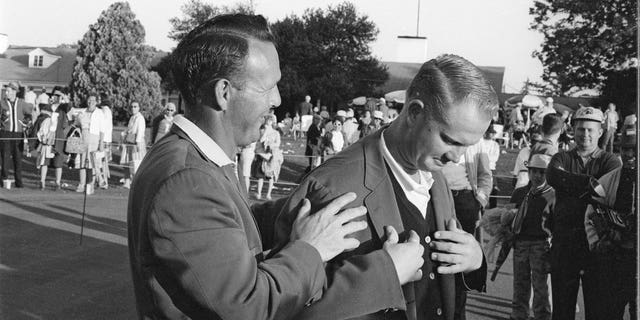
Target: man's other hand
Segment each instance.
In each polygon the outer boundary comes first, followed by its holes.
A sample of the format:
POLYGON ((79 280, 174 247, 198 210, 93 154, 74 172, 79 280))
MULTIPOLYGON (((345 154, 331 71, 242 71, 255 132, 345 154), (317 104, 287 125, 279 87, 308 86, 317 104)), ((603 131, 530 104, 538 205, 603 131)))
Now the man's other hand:
POLYGON ((431 248, 435 251, 431 255, 432 260, 442 264, 436 270, 442 274, 450 274, 473 271, 481 267, 483 259, 483 254, 479 243, 471 234, 457 228, 455 219, 451 219, 447 224, 447 231, 437 231, 435 234, 435 240, 430 243, 431 248))
POLYGON ((400 285, 403 285, 409 282, 420 280, 422 277, 422 272, 421 268, 424 262, 423 256, 424 248, 420 243, 419 237, 415 231, 411 230, 407 241, 403 243, 398 243, 399 239, 397 231, 391 226, 385 226, 385 234, 387 239, 383 245, 383 249, 389 254, 395 266, 400 285))
POLYGON ((364 206, 342 210, 342 208, 356 199, 355 193, 347 193, 335 199, 325 207, 317 212, 316 214, 310 215, 311 204, 308 199, 303 199, 303 204, 294 223, 290 237, 291 241, 300 240, 307 242, 319 252, 323 262, 328 261, 344 251, 354 249, 358 247, 360 243, 357 239, 346 237, 350 234, 364 229, 368 226, 366 221, 350 221, 356 218, 365 215, 367 211, 364 206))

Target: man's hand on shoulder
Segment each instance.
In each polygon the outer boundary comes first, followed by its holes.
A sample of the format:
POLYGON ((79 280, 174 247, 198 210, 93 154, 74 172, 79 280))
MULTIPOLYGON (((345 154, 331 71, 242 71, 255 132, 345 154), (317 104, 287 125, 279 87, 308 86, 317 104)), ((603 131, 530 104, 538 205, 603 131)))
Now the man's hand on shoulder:
POLYGON ((431 254, 431 259, 441 264, 436 271, 442 274, 450 274, 473 271, 479 269, 482 265, 483 257, 483 253, 479 243, 472 235, 462 230, 457 228, 455 219, 451 219, 447 224, 447 231, 437 231, 435 234, 435 240, 430 243, 431 248, 437 251, 431 254))
POLYGON ((365 215, 367 211, 364 206, 342 210, 342 208, 356 199, 355 193, 347 193, 335 199, 325 207, 317 212, 316 214, 310 215, 311 204, 308 199, 303 199, 303 204, 294 222, 290 238, 291 241, 299 240, 307 242, 319 252, 323 262, 329 261, 336 256, 346 250, 351 250, 357 248, 360 243, 357 239, 347 237, 348 235, 364 229, 368 226, 366 221, 351 221, 355 218, 365 215))

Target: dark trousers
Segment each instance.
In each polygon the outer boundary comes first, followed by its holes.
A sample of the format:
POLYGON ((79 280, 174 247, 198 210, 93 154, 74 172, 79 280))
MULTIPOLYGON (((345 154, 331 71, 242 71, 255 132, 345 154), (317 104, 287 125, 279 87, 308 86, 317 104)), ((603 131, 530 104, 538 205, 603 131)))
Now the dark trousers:
POLYGON ((637 265, 636 254, 634 250, 629 250, 626 252, 618 252, 609 254, 599 255, 596 259, 596 275, 598 278, 598 293, 600 298, 594 310, 594 319, 611 320, 623 320, 625 311, 628 305, 629 310, 630 319, 637 319, 637 307, 636 303, 637 289, 637 282, 636 267, 637 265))
POLYGON ((2 159, 2 166, 0 174, 2 180, 8 179, 9 174, 10 160, 13 159, 13 164, 16 187, 22 187, 22 164, 23 134, 14 132, 4 131, 0 131, 0 156, 2 159), (12 140, 2 140, 7 138, 12 140))
MULTIPOLYGON (((456 215, 464 231, 473 234, 475 230, 477 222, 479 218, 479 212, 481 207, 475 196, 471 190, 452 190, 456 215)), ((454 320, 466 320, 465 310, 467 295, 466 289, 461 277, 456 277, 456 286, 455 303, 454 320)))
POLYGON ((575 319, 575 309, 578 292, 581 282, 584 301, 585 315, 585 320, 599 320, 597 308, 602 304, 602 294, 600 286, 598 282, 598 274, 596 268, 596 264, 591 253, 587 250, 586 240, 580 241, 573 238, 570 242, 564 242, 554 241, 551 250, 551 272, 552 294, 553 309, 552 316, 552 320, 570 320, 575 319))

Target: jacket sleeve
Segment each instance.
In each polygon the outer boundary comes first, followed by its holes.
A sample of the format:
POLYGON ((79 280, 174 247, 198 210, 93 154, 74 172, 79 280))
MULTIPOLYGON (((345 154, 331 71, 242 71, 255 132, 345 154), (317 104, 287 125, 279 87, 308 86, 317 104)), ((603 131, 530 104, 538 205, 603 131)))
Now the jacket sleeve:
POLYGON ((477 195, 478 200, 483 208, 487 205, 492 188, 492 173, 490 169, 490 165, 489 160, 487 154, 483 152, 479 152, 477 159, 477 195))
MULTIPOLYGON (((391 258, 385 251, 378 248, 370 252, 359 255, 353 255, 344 259, 339 256, 328 262, 325 266, 327 281, 321 296, 315 297, 314 302, 304 309, 294 318, 299 319, 326 319, 330 320, 351 318, 364 315, 391 308, 406 310, 406 302, 391 258)), ((292 194, 277 219, 276 224, 275 240, 282 243, 287 241, 295 216, 304 198, 308 198, 312 205, 311 213, 313 214, 331 200, 338 196, 309 175, 305 180, 292 194)), ((362 199, 354 201, 354 206, 358 205, 362 199)))
POLYGON ((251 319, 291 319, 315 294, 321 290, 325 280, 322 261, 317 251, 307 243, 298 240, 287 244, 279 252, 268 259, 262 259, 258 247, 250 248, 246 232, 255 226, 245 225, 238 210, 248 210, 243 203, 238 204, 228 195, 233 186, 226 185, 223 178, 213 176, 204 170, 186 169, 176 173, 164 182, 154 198, 150 215, 146 224, 150 240, 151 249, 157 260, 148 268, 154 268, 154 274, 163 288, 182 298, 175 300, 189 303, 188 310, 199 310, 191 318, 251 319))
MULTIPOLYGON (((547 182, 555 189, 557 193, 564 194, 571 194, 581 198, 588 195, 592 192, 594 187, 598 185, 598 182, 595 177, 587 174, 574 173, 567 171, 564 167, 564 162, 567 161, 568 153, 559 153, 553 156, 547 169, 547 182)), ((621 165, 620 161, 612 155, 604 155, 608 158, 604 160, 600 172, 603 174, 607 173, 617 168, 621 165)))

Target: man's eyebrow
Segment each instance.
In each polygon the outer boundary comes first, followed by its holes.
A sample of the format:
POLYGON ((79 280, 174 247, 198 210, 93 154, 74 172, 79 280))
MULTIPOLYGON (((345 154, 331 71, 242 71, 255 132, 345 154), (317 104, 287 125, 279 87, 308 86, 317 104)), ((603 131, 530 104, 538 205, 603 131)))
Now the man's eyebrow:
POLYGON ((455 140, 443 132, 441 132, 440 135, 442 140, 446 143, 451 145, 460 146, 466 146, 466 145, 460 142, 455 140))

